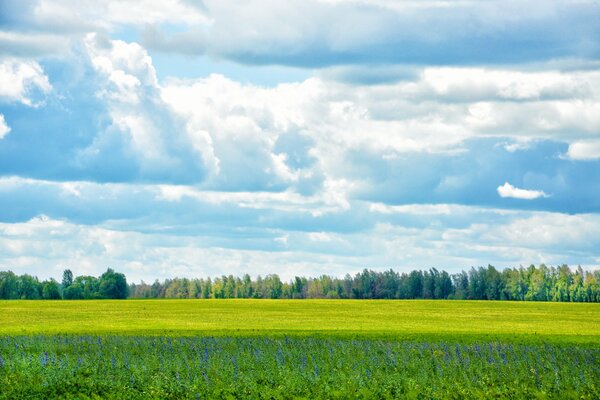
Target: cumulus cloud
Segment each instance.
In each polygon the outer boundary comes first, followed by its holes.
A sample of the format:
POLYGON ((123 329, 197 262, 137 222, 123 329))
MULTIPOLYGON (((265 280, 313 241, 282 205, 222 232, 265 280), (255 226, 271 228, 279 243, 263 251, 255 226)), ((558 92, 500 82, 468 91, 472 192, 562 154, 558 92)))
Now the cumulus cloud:
POLYGON ((570 144, 567 153, 568 157, 574 160, 582 160, 587 161, 596 160, 600 159, 600 140, 588 140, 586 141, 577 141, 570 144))
POLYGON ((323 191, 341 204, 355 198, 399 204, 448 202, 497 205, 497 188, 488 182, 509 181, 514 176, 531 176, 528 186, 542 186, 553 193, 552 199, 538 206, 571 211, 573 203, 563 201, 568 192, 579 195, 578 212, 599 209, 591 186, 584 183, 594 179, 593 165, 586 166, 585 181, 579 168, 547 155, 568 153, 561 143, 588 141, 597 133, 600 75, 596 70, 518 72, 505 69, 428 67, 415 70, 411 78, 374 85, 357 82, 348 83, 316 76, 296 83, 284 83, 269 87, 239 82, 216 73, 198 79, 158 78, 150 53, 138 43, 111 39, 103 34, 88 34, 76 59, 83 65, 64 82, 54 80, 56 96, 51 104, 25 117, 9 110, 3 113, 11 124, 13 147, 21 150, 2 153, 4 172, 45 179, 147 182, 198 185, 201 190, 292 192, 308 197, 323 191), (26 139, 38 131, 26 121, 36 120, 54 133, 37 138, 45 144, 32 149, 26 139), (52 163, 53 169, 44 168, 43 164, 52 163), (528 157, 538 161, 527 164, 528 157))
POLYGON ((498 187, 497 191, 500 196, 504 198, 514 198, 518 199, 531 200, 536 199, 542 197, 549 197, 549 195, 542 191, 538 190, 534 190, 522 189, 515 187, 507 182, 505 182, 504 185, 498 187))
POLYGON ((52 88, 47 77, 42 68, 36 61, 22 61, 14 59, 9 59, 0 62, 0 100, 15 102, 20 102, 25 105, 34 107, 38 105, 35 99, 37 92, 44 94, 48 93, 52 88))
POLYGON ((137 44, 111 39, 94 33, 86 35, 85 46, 89 59, 99 81, 96 96, 106 104, 111 123, 104 131, 100 131, 92 143, 84 149, 79 149, 76 163, 83 168, 89 168, 95 164, 102 164, 105 158, 117 148, 123 152, 122 159, 135 160, 140 179, 163 180, 201 181, 211 165, 203 158, 210 153, 203 150, 211 143, 204 143, 199 147, 189 146, 189 141, 182 123, 169 112, 168 105, 162 101, 160 95, 161 91, 151 59, 146 50, 137 44))
POLYGON ((7 124, 5 120, 4 115, 0 114, 0 140, 4 138, 11 130, 11 129, 7 124))

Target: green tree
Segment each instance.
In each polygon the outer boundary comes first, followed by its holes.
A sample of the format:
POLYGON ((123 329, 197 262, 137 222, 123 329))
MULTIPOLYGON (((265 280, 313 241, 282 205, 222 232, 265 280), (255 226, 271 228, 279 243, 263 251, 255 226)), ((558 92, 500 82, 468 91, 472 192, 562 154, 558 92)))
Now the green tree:
POLYGON ((0 271, 0 299, 18 299, 19 295, 17 286, 17 282, 18 278, 13 272, 9 271, 0 271))
POLYGON ((102 274, 99 280, 99 285, 98 292, 100 297, 112 299, 123 299, 127 298, 128 292, 128 286, 126 280, 125 274, 115 272, 112 268, 108 268, 106 272, 102 274))
POLYGON ((53 278, 48 281, 43 282, 42 297, 43 299, 52 300, 57 300, 62 298, 61 296, 59 284, 53 278))
POLYGON ((70 269, 66 269, 65 271, 64 269, 62 280, 62 286, 63 290, 67 288, 72 285, 73 281, 73 274, 71 270, 70 269))
POLYGON ((41 298, 42 287, 38 279, 27 274, 23 274, 17 278, 17 286, 18 298, 23 299, 36 300, 41 298))

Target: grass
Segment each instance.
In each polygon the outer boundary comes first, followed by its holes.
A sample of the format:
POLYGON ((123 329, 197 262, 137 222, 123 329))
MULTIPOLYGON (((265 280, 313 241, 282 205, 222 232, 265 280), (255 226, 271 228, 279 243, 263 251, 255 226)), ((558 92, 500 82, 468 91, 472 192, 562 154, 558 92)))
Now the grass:
POLYGON ((407 301, 347 300, 244 300, 160 300, 36 301, 0 301, 0 335, 95 335, 192 336, 236 336, 245 337, 268 336, 300 336, 348 338, 369 338, 445 340, 472 342, 481 340, 517 343, 548 343, 581 344, 596 346, 600 344, 600 304, 526 302, 411 300, 407 301))
POLYGON ((392 399, 396 398, 419 399, 507 398, 522 399, 600 399, 600 304, 472 301, 216 300, 99 300, 95 301, 0 301, 0 399, 186 399, 211 398, 286 399, 392 399))
POLYGON ((26 336, 0 338, 0 399, 86 399, 90 398, 123 399, 293 399, 463 399, 467 398, 558 399, 600 399, 600 349, 565 345, 518 345, 494 343, 453 344, 443 342, 424 342, 348 339, 187 337, 181 338, 120 336, 26 336))

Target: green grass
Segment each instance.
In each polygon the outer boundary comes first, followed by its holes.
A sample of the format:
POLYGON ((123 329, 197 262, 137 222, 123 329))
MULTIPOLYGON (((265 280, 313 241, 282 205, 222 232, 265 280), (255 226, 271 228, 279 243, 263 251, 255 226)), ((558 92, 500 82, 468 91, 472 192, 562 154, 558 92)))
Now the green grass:
POLYGON ((461 301, 228 300, 99 300, 95 301, 0 301, 0 399, 195 399, 199 398, 300 399, 393 399, 397 398, 418 399, 510 398, 519 399, 600 399, 600 304, 461 301))
POLYGON ((566 345, 518 345, 495 343, 454 344, 443 342, 423 342, 349 339, 206 337, 171 338, 159 337, 113 336, 72 336, 38 336, 0 337, 0 399, 85 399, 90 398, 123 399, 239 399, 351 399, 472 399, 493 398, 529 399, 597 399, 600 395, 600 349, 566 345))
POLYGON ((600 345, 600 304, 475 301, 411 300, 407 301, 347 300, 245 300, 158 300, 38 301, 0 301, 0 335, 54 335, 59 334, 92 335, 209 336, 311 336, 344 338, 348 337, 469 341, 481 340, 511 342, 561 343, 600 345))

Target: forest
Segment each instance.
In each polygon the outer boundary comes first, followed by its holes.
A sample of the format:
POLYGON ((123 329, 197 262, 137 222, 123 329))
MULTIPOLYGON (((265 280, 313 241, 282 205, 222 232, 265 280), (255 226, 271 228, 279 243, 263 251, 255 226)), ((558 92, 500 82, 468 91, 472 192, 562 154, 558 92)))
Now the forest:
POLYGON ((391 269, 381 272, 366 269, 352 276, 348 274, 342 279, 325 275, 313 278, 297 277, 285 283, 275 273, 263 277, 259 276, 253 281, 248 274, 242 277, 226 276, 202 279, 168 279, 162 282, 131 284, 128 289, 131 298, 250 298, 291 299, 320 298, 345 299, 448 299, 594 302, 600 302, 600 271, 589 272, 578 266, 574 271, 566 265, 551 268, 543 264, 539 266, 508 268, 500 271, 493 266, 474 268, 454 274, 432 268, 428 270, 414 270, 408 273, 398 273, 391 269))
POLYGON ((508 268, 501 271, 492 266, 474 268, 454 274, 432 268, 428 270, 414 270, 408 273, 398 273, 391 269, 382 272, 366 269, 352 276, 348 273, 343 279, 326 275, 318 277, 296 277, 285 283, 276 273, 253 279, 247 274, 241 277, 231 275, 212 278, 174 278, 149 284, 144 282, 127 284, 125 275, 109 268, 101 277, 85 276, 74 277, 70 269, 65 270, 60 283, 53 279, 41 281, 36 277, 26 274, 19 276, 10 271, 0 271, 0 299, 113 299, 136 298, 245 298, 290 299, 325 298, 338 299, 454 299, 585 302, 600 302, 600 270, 587 271, 580 267, 573 269, 566 265, 550 267, 543 264, 539 266, 508 268))
POLYGON ((60 283, 53 279, 41 281, 36 277, 27 274, 17 275, 10 271, 0 271, 0 299, 46 300, 73 299, 123 299, 127 297, 129 288, 124 274, 116 272, 110 268, 99 277, 89 276, 78 276, 74 278, 72 271, 68 269, 63 272, 62 282, 60 283))

